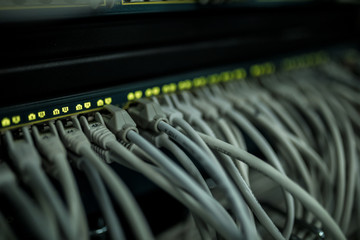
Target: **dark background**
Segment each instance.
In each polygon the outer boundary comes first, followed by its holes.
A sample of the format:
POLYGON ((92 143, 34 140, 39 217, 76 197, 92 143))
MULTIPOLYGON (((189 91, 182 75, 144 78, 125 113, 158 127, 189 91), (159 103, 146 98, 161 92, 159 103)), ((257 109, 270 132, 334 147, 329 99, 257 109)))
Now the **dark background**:
POLYGON ((234 63, 269 57, 293 51, 299 52, 322 48, 338 44, 357 44, 359 35, 359 5, 327 3, 315 3, 300 5, 262 8, 258 7, 222 8, 212 7, 194 11, 189 11, 95 16, 67 19, 9 21, 0 23, 1 34, 0 47, 1 62, 0 67, 0 77, 2 84, 0 99, 0 107, 57 97, 142 80, 234 63))

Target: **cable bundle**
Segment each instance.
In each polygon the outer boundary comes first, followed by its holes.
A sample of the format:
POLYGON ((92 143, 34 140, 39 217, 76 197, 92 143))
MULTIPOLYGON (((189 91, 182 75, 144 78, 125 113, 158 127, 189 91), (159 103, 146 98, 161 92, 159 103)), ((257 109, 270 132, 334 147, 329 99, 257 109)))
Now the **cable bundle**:
MULTIPOLYGON (((125 239, 122 223, 114 213, 113 204, 118 204, 131 228, 133 236, 139 239, 154 239, 153 234, 142 212, 128 188, 108 164, 114 162, 141 173, 188 208, 195 229, 203 239, 360 239, 358 224, 360 220, 360 182, 358 153, 360 149, 360 139, 357 131, 360 126, 359 97, 356 77, 336 63, 329 63, 318 68, 297 70, 245 81, 228 82, 148 99, 141 99, 130 104, 126 110, 108 104, 102 111, 51 122, 41 127, 23 128, 15 138, 9 130, 5 135, 10 165, 19 173, 19 179, 30 187, 35 197, 29 200, 30 211, 23 213, 24 222, 28 221, 28 212, 32 212, 48 226, 47 232, 35 225, 31 235, 42 240, 47 235, 53 238, 88 239, 88 226, 72 171, 68 165, 68 157, 76 168, 84 172, 97 196, 111 239, 125 239), (46 159, 47 169, 59 182, 63 188, 65 203, 57 194, 40 165, 41 159, 46 159), (22 153, 27 153, 26 161, 22 153)), ((1 170, 7 178, 1 178, 2 193, 11 198, 6 190, 8 186, 18 189, 12 169, 1 162, 1 170)), ((0 213, 1 227, 6 235, 15 238, 11 228, 0 213)))

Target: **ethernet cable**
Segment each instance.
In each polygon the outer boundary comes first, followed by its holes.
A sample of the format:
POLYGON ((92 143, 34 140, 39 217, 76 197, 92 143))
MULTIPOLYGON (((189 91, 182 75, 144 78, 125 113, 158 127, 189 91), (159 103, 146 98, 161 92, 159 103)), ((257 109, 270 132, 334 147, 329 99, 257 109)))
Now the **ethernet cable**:
POLYGON ((295 136, 291 135, 288 135, 288 136, 290 140, 298 150, 301 154, 303 154, 305 158, 303 159, 308 159, 309 163, 310 164, 316 166, 326 183, 331 186, 333 185, 333 181, 329 175, 329 169, 328 167, 323 161, 317 152, 300 139, 295 136))
MULTIPOLYGON (((356 161, 358 161, 358 158, 356 150, 355 142, 355 138, 353 134, 353 129, 348 119, 345 114, 342 117, 344 121, 341 122, 344 124, 347 149, 347 158, 349 159, 348 172, 349 170, 347 181, 347 191, 346 195, 344 211, 342 217, 341 223, 340 225, 345 232, 347 232, 350 223, 354 200, 355 191, 356 177, 358 173, 358 169, 356 167, 356 161)), ((341 112, 342 108, 338 108, 339 112, 341 112)))
MULTIPOLYGON (((328 185, 329 189, 332 185, 331 180, 328 175, 328 169, 327 167, 322 161, 315 151, 302 140, 298 138, 290 133, 288 133, 288 136, 294 145, 304 157, 309 158, 310 169, 313 173, 315 171, 315 167, 320 170, 322 177, 329 186, 328 185)), ((315 177, 315 175, 311 173, 311 176, 315 177)), ((282 124, 278 124, 280 128, 282 124)), ((317 195, 317 199, 321 196, 317 195)), ((313 181, 318 181, 314 179, 313 181)), ((317 186, 316 184, 315 187, 317 186)))
MULTIPOLYGON (((356 204, 357 202, 356 207, 356 211, 357 209, 356 215, 357 213, 356 218, 358 220, 354 222, 359 222, 360 220, 360 176, 358 173, 357 177, 356 190, 356 201, 357 199, 356 204)), ((359 226, 355 225, 356 226, 355 228, 357 231, 357 238, 359 238, 360 236, 360 231, 358 231, 358 227, 359 226)), ((357 160, 356 165, 357 165, 357 169, 359 169, 359 164, 357 160)), ((358 150, 358 154, 359 156, 359 152, 358 150)))
POLYGON ((15 234, 14 233, 8 223, 4 215, 0 212, 0 239, 15 240, 16 240, 15 234))
MULTIPOLYGON (((184 152, 184 151, 173 142, 169 139, 167 135, 162 133, 155 135, 147 131, 141 131, 141 135, 155 146, 155 147, 160 148, 162 147, 169 151, 191 176, 192 176, 194 180, 198 182, 203 189, 211 196, 213 196, 203 177, 200 172, 195 165, 191 160, 184 152)), ((213 238, 210 236, 214 236, 214 232, 206 226, 204 222, 195 215, 193 215, 194 222, 198 229, 200 235, 202 239, 213 238)), ((143 150, 135 147, 138 145, 134 145, 133 151, 134 153, 139 152, 143 152, 143 150)), ((148 158, 152 158, 145 153, 141 154, 142 155, 147 155, 148 158)), ((152 162, 156 162, 156 160, 151 160, 152 162)))
POLYGON ((337 116, 338 118, 339 125, 342 124, 343 126, 343 132, 344 132, 347 149, 346 155, 349 160, 349 166, 348 168, 349 174, 347 174, 347 184, 345 204, 344 210, 340 224, 345 233, 348 231, 349 225, 353 203, 355 191, 356 175, 357 170, 356 167, 357 156, 355 142, 355 137, 353 133, 354 132, 352 126, 348 117, 342 106, 341 102, 337 100, 331 93, 327 93, 320 90, 323 95, 327 95, 327 100, 329 104, 329 107, 332 107, 334 112, 341 113, 337 116))
MULTIPOLYGON (((178 167, 169 159, 163 154, 146 141, 139 135, 133 130, 128 130, 126 136, 127 140, 134 143, 139 146, 156 161, 157 164, 165 169, 171 173, 172 179, 174 184, 180 184, 180 186, 199 198, 202 199, 202 202, 207 204, 204 198, 200 193, 202 191, 200 187, 193 181, 178 167)), ((81 117, 81 122, 84 128, 84 130, 90 140, 100 146, 106 149, 107 148, 121 156, 124 153, 120 149, 121 144, 116 141, 115 135, 111 135, 109 130, 107 130, 104 123, 101 118, 101 116, 98 112, 95 116, 95 122, 92 123, 88 123, 85 117, 81 117)), ((224 215, 225 211, 220 214, 224 215)), ((208 206, 209 210, 212 207, 208 206)))
POLYGON ((157 132, 164 132, 191 154, 193 155, 195 159, 200 163, 207 172, 219 185, 228 197, 231 206, 236 219, 242 226, 242 233, 246 239, 250 237, 255 238, 256 231, 252 225, 245 220, 247 212, 243 200, 233 184, 230 180, 217 161, 210 161, 208 155, 205 151, 193 143, 193 142, 180 132, 167 123, 164 119, 165 115, 161 110, 160 106, 146 99, 140 99, 135 105, 129 108, 128 111, 130 115, 140 126, 142 128, 148 129, 157 132))
MULTIPOLYGON (((141 173, 153 182, 171 195, 178 200, 188 208, 193 213, 216 230, 216 231, 226 239, 230 239, 239 238, 233 234, 233 230, 230 230, 228 227, 234 224, 223 219, 213 210, 217 208, 221 205, 215 201, 216 204, 210 209, 205 208, 203 204, 202 204, 187 192, 181 189, 176 187, 168 180, 169 178, 168 174, 161 169, 157 169, 153 166, 143 161, 129 151, 124 147, 123 154, 121 160, 118 155, 111 154, 112 161, 116 162, 123 165, 124 161, 127 161, 125 166, 130 164, 137 171, 141 173)), ((207 201, 211 202, 214 200, 207 195, 207 201)))
MULTIPOLYGON (((227 239, 231 239, 240 237, 240 233, 232 219, 219 203, 212 198, 201 189, 196 182, 187 177, 182 179, 178 177, 180 182, 189 182, 178 187, 185 190, 195 197, 208 212, 212 214, 211 218, 215 218, 217 221, 210 221, 206 218, 202 218, 211 225, 215 227, 217 231, 227 239)), ((106 138, 98 139, 92 138, 97 144, 105 148, 109 148, 117 157, 126 160, 130 159, 127 164, 132 165, 136 163, 140 164, 137 156, 130 152, 125 147, 114 140, 115 136, 110 134, 101 121, 100 115, 96 114, 98 122, 91 123, 87 126, 95 126, 96 129, 88 129, 88 136, 94 137, 95 132, 101 136, 107 136, 106 138), (111 142, 117 147, 111 147, 110 141, 111 142)), ((132 130, 128 130, 133 128, 129 122, 129 118, 125 116, 126 120, 121 123, 117 117, 107 119, 107 124, 114 123, 109 125, 110 129, 114 130, 117 129, 117 136, 121 136, 126 137, 127 141, 133 138, 132 134, 137 134, 132 130), (123 134, 123 130, 128 133, 125 135, 123 134), (117 118, 117 122, 113 120, 117 118), (130 134, 130 139, 127 138, 130 134)), ((180 183, 174 181, 174 175, 169 175, 166 170, 166 178, 176 186, 180 183)), ((121 116, 120 119, 127 113, 123 111, 115 111, 115 116, 121 116)), ((86 130, 87 128, 86 123, 84 118, 82 118, 82 122, 86 130)), ((182 169, 177 169, 176 172, 182 172, 182 169)), ((167 163, 167 165, 172 165, 171 161, 167 163)), ((159 160, 151 157, 154 161, 159 160)), ((121 163, 121 161, 119 162, 115 157, 115 161, 121 163)), ((110 158, 114 160, 114 157, 110 158)), ((174 166, 170 167, 174 169, 174 166)), ((197 208, 196 211, 200 211, 197 208)), ((203 213, 201 216, 204 217, 203 213)), ((178 174, 180 173, 172 172, 178 174)))
MULTIPOLYGON (((285 173, 282 166, 277 157, 271 146, 256 128, 244 117, 234 109, 230 103, 216 96, 211 97, 209 92, 204 89, 203 90, 209 101, 221 111, 223 115, 227 116, 243 129, 247 134, 255 143, 270 162, 273 166, 284 174, 285 173)), ((292 198, 290 194, 284 192, 287 209, 288 216, 284 230, 284 234, 287 240, 290 236, 292 231, 294 220, 294 203, 292 198)))
POLYGON ((95 198, 96 198, 103 215, 106 224, 108 229, 110 238, 115 240, 124 240, 126 239, 122 228, 114 209, 109 195, 104 184, 102 179, 97 171, 94 167, 86 158, 77 156, 73 153, 69 152, 70 159, 74 162, 78 169, 84 172, 87 178, 94 193, 95 198))
MULTIPOLYGON (((277 100, 272 97, 266 92, 261 89, 257 88, 250 91, 243 86, 243 84, 236 87, 232 87, 232 94, 238 94, 238 92, 245 93, 250 96, 245 97, 248 103, 250 103, 256 108, 257 108, 267 116, 269 120, 272 120, 273 122, 287 130, 289 130, 298 137, 304 141, 308 140, 298 125, 285 110, 282 105, 277 102, 277 100)), ((251 86, 248 83, 248 88, 251 86)))
POLYGON ((183 150, 171 140, 169 139, 167 135, 162 133, 158 135, 155 135, 151 133, 146 131, 142 131, 141 134, 144 138, 151 142, 154 146, 160 148, 164 148, 170 152, 176 159, 180 164, 200 185, 209 195, 212 195, 210 190, 206 183, 205 179, 204 178, 198 169, 195 165, 183 150))
POLYGON ((286 239, 281 233, 270 218, 256 199, 249 187, 237 169, 236 169, 235 165, 230 157, 224 154, 220 153, 220 157, 225 168, 229 173, 233 180, 240 190, 244 198, 248 204, 250 208, 258 219, 259 221, 274 239, 286 239))
MULTIPOLYGON (((329 169, 331 170, 330 173, 331 179, 334 179, 334 173, 335 173, 332 169, 332 168, 329 169)), ((292 90, 288 89, 287 90, 286 95, 284 92, 283 96, 285 96, 285 97, 289 95, 289 92, 292 90)), ((293 98, 292 96, 296 94, 294 93, 287 99, 291 99, 293 98)), ((302 100, 299 100, 299 97, 297 101, 299 101, 300 103, 300 101, 304 102, 305 100, 306 99, 302 100)), ((301 105, 302 107, 306 105, 306 103, 304 103, 301 105)), ((319 130, 323 132, 325 131, 321 130, 319 130)), ((284 84, 280 85, 283 86, 284 86, 284 84)), ((314 120, 317 118, 313 118, 314 120)), ((266 122, 264 121, 263 121, 264 123, 266 122)), ((270 126, 267 127, 270 128, 270 126)), ((278 129, 279 131, 281 130, 279 129, 278 129)), ((330 201, 327 202, 330 203, 330 201)), ((326 208, 329 209, 329 207, 326 208)), ((309 112, 311 111, 306 111, 309 112)), ((331 159, 333 160, 332 157, 331 159)), ((332 199, 331 197, 330 200, 332 199)), ((317 125, 319 125, 318 123, 317 125)), ((315 122, 316 124, 316 121, 315 122)), ((315 186, 316 188, 316 185, 315 186)))
MULTIPOLYGON (((191 110, 195 113, 191 117, 187 117, 188 121, 194 122, 194 118, 195 119, 199 118, 201 122, 203 132, 213 136, 215 136, 213 132, 206 122, 201 119, 202 114, 206 118, 216 118, 217 110, 211 106, 207 105, 205 107, 202 105, 206 104, 199 101, 191 101, 190 93, 183 91, 182 95, 185 101, 186 99, 186 105, 182 105, 176 96, 177 95, 172 95, 172 98, 176 104, 173 104, 168 95, 163 96, 168 106, 161 106, 162 111, 164 112, 169 120, 170 124, 181 128, 191 140, 198 144, 202 149, 206 151, 212 161, 216 162, 216 159, 212 152, 208 147, 198 135, 191 125, 183 118, 183 113, 190 115, 191 110), (197 109, 198 110, 194 110, 194 108, 188 108, 191 104, 192 102, 197 109), (181 108, 178 110, 174 107, 175 105, 181 108), (182 109, 187 109, 185 111, 178 112, 182 109), (206 111, 202 111, 202 110, 206 108, 206 111)), ((245 178, 248 184, 248 176, 247 169, 246 165, 239 163, 237 166, 242 174, 245 178)), ((158 100, 153 98, 156 103, 159 104, 158 100)))
MULTIPOLYGON (((326 102, 325 102, 321 96, 316 95, 315 96, 316 92, 310 96, 316 103, 324 117, 324 119, 328 125, 330 129, 330 133, 335 141, 335 145, 337 160, 337 167, 338 171, 337 176, 337 190, 336 201, 337 207, 334 211, 334 216, 335 220, 339 223, 342 216, 345 198, 346 182, 346 173, 345 171, 346 167, 346 163, 344 153, 343 143, 340 132, 335 122, 335 117, 333 113, 326 102)), ((309 91, 314 91, 314 88, 309 87, 308 85, 302 84, 305 89, 309 91)))
MULTIPOLYGON (((298 228, 302 228, 307 231, 304 233, 311 233, 313 234, 309 236, 311 240, 312 239, 321 240, 326 238, 324 231, 320 228, 315 225, 310 224, 301 219, 295 219, 295 226, 298 228)), ((265 203, 264 202, 264 206, 272 211, 276 212, 276 213, 281 215, 285 215, 285 213, 281 210, 269 204, 265 203)), ((299 238, 302 239, 304 238, 299 238)))
MULTIPOLYGON (((156 161, 156 164, 160 166, 171 174, 171 178, 169 180, 174 184, 185 189, 194 196, 209 210, 214 208, 214 201, 209 202, 207 195, 197 183, 189 177, 186 173, 163 154, 155 148, 133 130, 136 123, 130 124, 129 116, 124 116, 126 112, 124 111, 117 111, 118 115, 114 116, 122 116, 116 121, 111 119, 118 119, 115 117, 110 119, 107 123, 110 129, 114 131, 116 135, 126 137, 122 140, 132 142, 141 147, 146 153, 150 155, 152 159, 156 161), (118 121, 124 119, 126 121, 118 121), (108 124, 111 122, 115 124, 108 124), (126 134, 123 133, 125 130, 126 134)), ((101 116, 98 112, 95 116, 95 122, 91 123, 87 122, 86 118, 82 117, 81 121, 84 127, 86 133, 90 140, 105 149, 109 149, 122 158, 126 151, 124 147, 118 142, 116 140, 115 136, 106 128, 101 116)), ((215 205, 215 209, 224 222, 229 222, 230 216, 221 208, 215 205)), ((231 237, 239 236, 239 231, 231 225, 226 228, 231 237)), ((147 123, 145 124, 153 125, 153 123, 147 123)), ((108 109, 112 109, 109 106, 108 109)))
POLYGON ((75 228, 74 231, 78 231, 77 238, 82 239, 88 239, 88 230, 87 221, 82 203, 80 197, 79 191, 76 184, 74 175, 73 175, 68 162, 65 149, 61 142, 59 137, 55 126, 53 122, 49 122, 49 125, 47 130, 40 132, 35 125, 32 128, 35 143, 39 151, 44 155, 47 160, 47 162, 53 169, 52 171, 53 173, 60 183, 63 190, 66 202, 69 209, 70 218, 74 223, 73 227, 75 228))
MULTIPOLYGON (((237 184, 240 188, 242 193, 247 199, 252 208, 255 208, 256 214, 263 225, 268 229, 272 236, 276 239, 283 239, 283 237, 278 230, 271 220, 263 210, 254 197, 251 193, 251 190, 247 186, 245 182, 245 186, 242 182, 237 184)), ((168 113, 168 117, 173 125, 181 127, 190 137, 194 141, 201 146, 204 150, 208 150, 207 152, 212 156, 214 156, 207 146, 199 136, 195 130, 184 120, 178 116, 174 116, 171 111, 167 111, 168 113)), ((240 176, 241 180, 244 181, 242 177, 240 176)), ((240 177, 237 174, 236 177, 240 177)), ((167 109, 162 109, 166 111, 167 109)))
POLYGON ((295 136, 296 136, 304 141, 308 140, 307 139, 305 135, 300 128, 296 122, 291 116, 283 107, 283 106, 276 101, 276 99, 272 98, 267 94, 262 94, 261 98, 260 99, 263 103, 268 105, 271 109, 280 119, 284 124, 286 126, 293 132, 295 136))
MULTIPOLYGON (((315 164, 318 168, 322 174, 324 179, 327 180, 327 183, 331 183, 331 179, 329 179, 328 174, 328 169, 327 167, 322 161, 315 151, 303 141, 303 139, 307 140, 304 137, 300 139, 288 132, 288 136, 290 139, 298 149, 299 151, 314 161, 317 164, 315 164)), ((268 101, 266 101, 269 105, 273 105, 278 107, 282 106, 274 104, 274 100, 272 99, 268 99, 268 101)), ((300 130, 295 127, 292 128, 297 129, 294 133, 299 131, 301 131, 300 130)), ((288 119, 289 124, 291 124, 292 120, 288 119)), ((297 135, 301 136, 301 132, 299 132, 297 135)), ((310 161, 311 166, 312 165, 312 161, 310 161)), ((281 113, 284 114, 284 113, 285 112, 281 113)))
MULTIPOLYGON (((53 229, 48 225, 50 225, 43 213, 34 203, 32 199, 18 186, 16 177, 15 175, 6 163, 0 163, 0 194, 4 197, 8 199, 10 203, 14 205, 18 210, 15 214, 20 218, 20 222, 22 221, 28 226, 32 233, 37 239, 46 240, 50 238, 53 239, 58 239, 56 232, 50 231, 53 229)), ((9 239, 13 234, 9 230, 9 239)))
POLYGON ((321 121, 315 112, 311 111, 308 107, 308 102, 301 98, 294 96, 301 96, 301 94, 297 92, 292 88, 290 88, 281 82, 277 81, 275 85, 273 80, 278 80, 278 78, 273 78, 271 83, 265 80, 261 81, 262 85, 269 91, 279 97, 279 102, 289 114, 293 116, 293 119, 295 119, 305 135, 309 144, 314 147, 315 145, 314 139, 318 136, 325 133, 325 129, 321 121), (308 125, 308 122, 313 126, 316 131, 314 136, 312 131, 308 125), (300 110, 301 114, 295 110, 295 109, 300 110), (276 88, 275 86, 281 86, 280 88, 276 88))
MULTIPOLYGON (((350 212, 352 208, 352 204, 354 192, 354 174, 357 170, 354 170, 354 164, 356 156, 356 152, 354 150, 354 140, 353 131, 350 123, 346 113, 343 109, 344 105, 347 110, 348 110, 349 116, 353 118, 357 115, 356 111, 352 111, 351 105, 344 100, 340 101, 333 95, 331 90, 327 92, 321 90, 320 86, 316 86, 319 91, 324 97, 332 111, 337 113, 342 112, 342 114, 337 114, 337 120, 341 131, 345 132, 343 134, 347 143, 347 151, 346 155, 349 160, 349 165, 348 169, 350 174, 347 174, 347 185, 345 210, 342 217, 341 224, 342 228, 346 231, 348 227, 348 223, 350 219, 350 212)), ((357 122, 356 120, 353 122, 357 122)), ((342 96, 339 97, 343 98, 342 96)))
POLYGON ((239 148, 235 148, 235 147, 227 143, 212 137, 199 133, 206 143, 213 149, 245 162, 251 167, 255 169, 269 177, 292 194, 296 198, 323 223, 325 228, 329 234, 333 239, 343 240, 347 239, 340 228, 334 220, 324 208, 310 195, 300 186, 285 175, 282 174, 268 164, 262 160, 251 154, 239 148))
POLYGON ((91 148, 91 144, 83 132, 82 132, 80 124, 77 118, 73 117, 72 121, 68 121, 65 126, 60 120, 56 122, 58 132, 66 148, 78 155, 83 156, 96 168, 121 208, 129 222, 130 225, 136 238, 144 240, 153 239, 153 237, 149 227, 140 209, 132 195, 126 186, 115 172, 99 158, 91 148))
MULTIPOLYGON (((151 162, 157 162, 153 158, 136 145, 133 145, 128 149, 132 152, 137 156, 146 162, 149 162, 148 167, 152 168, 160 174, 165 177, 171 182, 171 175, 164 170, 154 165, 151 165, 151 162)), ((200 235, 201 239, 210 239, 214 237, 215 235, 215 231, 214 229, 209 227, 204 221, 193 213, 191 213, 191 215, 193 219, 197 229, 200 235)), ((200 184, 209 195, 212 196, 212 193, 211 193, 202 176, 200 176, 203 182, 199 182, 200 184)), ((155 136, 155 142, 158 141, 160 142, 162 138, 168 142, 166 143, 171 142, 167 137, 165 134, 160 134, 160 136, 155 136), (156 138, 161 137, 158 139, 156 138)), ((135 171, 137 171, 138 170, 134 168, 128 164, 123 161, 123 165, 135 171)), ((179 154, 183 157, 188 158, 186 154, 179 148, 174 150, 178 150, 184 154, 179 154)), ((177 145, 173 143, 172 144, 176 146, 177 145)), ((179 160, 183 162, 183 159, 179 160)), ((191 162, 192 163, 190 159, 187 160, 191 162)), ((198 171, 195 166, 194 166, 197 171, 198 171)), ((144 132, 142 132, 143 136, 144 132)), ((120 160, 116 160, 117 162, 120 160)), ((174 184, 174 188, 176 187, 174 184)))
MULTIPOLYGON (((275 239, 283 239, 283 237, 259 204, 255 198, 251 193, 251 191, 248 187, 243 178, 238 173, 234 166, 232 165, 232 161, 226 158, 226 156, 221 156, 221 157, 226 165, 226 167, 230 173, 233 179, 241 191, 246 200, 255 213, 259 220, 275 239)), ((226 124, 225 123, 223 118, 219 119, 218 112, 212 114, 214 119, 218 119, 218 124, 226 134, 230 138, 232 142, 236 141, 234 137, 226 124)), ((288 234, 287 238, 289 238, 292 232, 291 221, 294 217, 294 210, 292 206, 292 210, 288 211, 293 214, 290 217, 290 228, 291 229, 287 230, 288 234)), ((203 103, 203 105, 198 104, 199 109, 208 109, 208 106, 203 103)), ((196 106, 197 99, 193 101, 196 106)), ((291 202, 292 205, 293 207, 293 203, 291 202)), ((288 195, 292 199, 290 195, 288 195)))
POLYGON ((181 133, 171 126, 163 122, 159 122, 158 127, 159 130, 167 134, 179 144, 192 154, 197 161, 208 171, 209 175, 216 179, 214 180, 219 183, 223 187, 231 187, 228 189, 229 201, 232 201, 232 206, 238 208, 234 210, 234 214, 236 214, 236 217, 240 224, 244 225, 243 227, 244 237, 246 238, 253 235, 256 231, 252 229, 252 227, 246 225, 250 225, 249 224, 246 219, 243 215, 247 212, 243 205, 243 200, 239 201, 237 196, 235 195, 235 191, 233 186, 225 176, 225 173, 222 172, 222 168, 219 166, 216 167, 207 163, 207 155, 203 152, 186 137, 181 133), (219 177, 219 173, 214 169, 221 171, 219 177))
MULTIPOLYGON (((120 156, 111 152, 107 156, 103 155, 107 151, 103 149, 97 148, 99 154, 107 160, 105 161, 115 162, 129 168, 142 174, 182 203, 195 215, 212 227, 226 239, 234 239, 233 229, 229 231, 229 226, 231 225, 235 226, 236 225, 228 220, 232 221, 230 215, 225 221, 213 210, 216 209, 221 208, 220 204, 215 201, 209 196, 205 196, 208 202, 214 202, 213 206, 210 209, 204 208, 204 205, 199 203, 195 198, 185 191, 173 185, 169 180, 172 177, 163 170, 142 160, 123 146, 123 154, 120 159, 120 156)), ((135 146, 132 150, 136 152, 135 146)))
POLYGON ((40 201, 45 202, 50 206, 52 211, 53 211, 60 226, 67 239, 75 239, 75 233, 69 225, 69 215, 60 197, 41 168, 41 159, 35 148, 31 137, 29 131, 26 127, 22 127, 23 138, 18 140, 14 139, 10 131, 5 131, 5 141, 7 145, 8 152, 14 166, 21 174, 22 179, 26 185, 28 185, 34 193, 36 198, 40 201))
MULTIPOLYGON (((189 92, 182 92, 182 96, 189 102, 188 104, 192 103, 203 115, 206 120, 213 122, 217 125, 223 130, 228 127, 223 118, 219 117, 218 109, 204 100, 199 98, 195 99, 189 92)), ((206 144, 202 140, 192 128, 191 126, 180 126, 178 122, 173 121, 174 126, 179 126, 183 129, 190 128, 186 131, 190 138, 197 143, 204 149, 213 157, 213 154, 206 144)), ((237 133, 237 137, 230 131, 223 131, 230 140, 232 144, 239 146, 238 141, 240 139, 240 143, 243 147, 245 145, 240 132, 233 129, 237 133)), ((236 166, 247 183, 248 185, 249 183, 248 168, 246 164, 240 163, 236 160, 236 166)), ((213 135, 213 133, 209 131, 204 131, 202 132, 209 135, 213 135)))
POLYGON ((202 116, 201 112, 192 106, 189 102, 187 103, 181 103, 179 99, 177 98, 176 94, 172 94, 171 97, 175 107, 183 113, 186 120, 188 122, 201 130, 201 131, 206 133, 212 136, 215 136, 212 130, 204 121, 201 116, 202 116))
MULTIPOLYGON (((353 125, 358 128, 360 128, 360 115, 357 111, 354 106, 352 106, 348 101, 347 103, 346 99, 339 99, 339 100, 344 108, 348 116, 351 121, 352 125, 353 125)), ((339 96, 340 98, 342 97, 340 96, 339 96)), ((336 97, 338 96, 337 94, 336 97)))
MULTIPOLYGON (((187 121, 193 121, 198 118, 202 127, 200 128, 203 132, 211 136, 215 136, 213 130, 209 127, 207 123, 201 119, 201 115, 206 119, 214 119, 212 120, 218 119, 218 114, 216 108, 199 99, 198 98, 195 102, 192 98, 191 93, 183 91, 181 94, 186 104, 185 105, 181 104, 176 95, 174 93, 172 96, 173 101, 175 102, 175 106, 179 107, 180 110, 184 108, 189 110, 186 111, 192 111, 196 113, 200 111, 200 114, 197 114, 187 121), (196 110, 193 108, 188 108, 193 104, 196 108, 196 110)), ((172 125, 181 127, 189 137, 190 139, 196 143, 203 149, 207 152, 211 159, 217 162, 215 157, 211 150, 207 146, 197 134, 190 124, 188 124, 192 122, 187 123, 184 119, 177 117, 173 117, 166 112, 170 120, 170 124, 172 125)), ((246 165, 242 163, 235 164, 241 173, 244 177, 248 184, 248 169, 246 165)), ((164 111, 167 109, 163 109, 164 111)))
MULTIPOLYGON (((265 117, 260 114, 249 109, 243 104, 239 106, 236 106, 249 115, 253 117, 252 119, 263 126, 271 135, 275 137, 278 142, 284 147, 283 150, 286 150, 291 157, 297 167, 299 172, 304 180, 306 188, 307 188, 311 195, 315 196, 316 192, 312 181, 311 180, 310 174, 304 162, 302 157, 292 143, 288 141, 287 133, 283 132, 281 128, 269 123, 265 117)), ((233 113, 230 114, 234 115, 233 113)))
MULTIPOLYGON (((223 134, 226 141, 233 145, 237 147, 241 147, 242 149, 246 149, 244 140, 242 135, 238 129, 234 129, 237 127, 232 127, 230 126, 230 122, 223 118, 221 118, 217 121, 217 125, 218 127, 220 132, 223 134)), ((250 185, 249 174, 249 170, 247 165, 235 160, 233 160, 234 163, 236 167, 240 173, 244 178, 244 181, 248 184, 246 185, 250 185)))

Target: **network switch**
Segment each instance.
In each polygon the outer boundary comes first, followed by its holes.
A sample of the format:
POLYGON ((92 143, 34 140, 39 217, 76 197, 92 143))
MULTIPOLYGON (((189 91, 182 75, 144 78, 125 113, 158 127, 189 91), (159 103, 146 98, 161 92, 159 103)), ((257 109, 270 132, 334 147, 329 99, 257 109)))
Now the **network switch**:
POLYGON ((237 64, 230 66, 220 67, 216 69, 208 69, 160 79, 151 79, 133 84, 125 84, 108 89, 104 89, 92 92, 63 97, 59 99, 53 99, 21 105, 14 105, 3 108, 0 108, 0 131, 11 128, 15 128, 30 124, 38 123, 73 115, 80 114, 101 109, 104 105, 113 104, 123 107, 127 103, 142 98, 155 97, 163 94, 174 93, 179 91, 188 90, 213 84, 224 83, 235 80, 242 80, 248 77, 259 77, 276 73, 276 71, 287 71, 295 69, 315 66, 327 62, 331 55, 331 51, 317 51, 304 54, 286 57, 272 61, 265 61, 258 63, 249 63, 237 64))
MULTIPOLYGON (((111 89, 16 107, 2 121, 0 176, 0 193, 2 197, 1 232, 5 238, 24 238, 21 228, 33 239, 86 239, 100 237, 114 239, 154 239, 154 222, 175 218, 178 225, 185 224, 182 230, 163 229, 156 231, 157 238, 188 239, 256 239, 260 237, 264 239, 357 239, 357 202, 360 192, 357 157, 359 142, 357 131, 360 115, 358 111, 358 77, 352 68, 357 68, 358 53, 351 48, 312 52, 261 63, 221 69, 182 76, 111 89), (136 201, 140 196, 133 191, 134 178, 130 181, 125 175, 146 177, 136 185, 152 183, 173 197, 171 204, 178 202, 191 221, 178 216, 156 217, 164 211, 163 201, 147 201, 150 209, 156 209, 157 214, 144 214, 148 209, 136 201), (92 225, 89 203, 99 204, 95 218, 98 224, 92 225), (28 119, 17 123, 16 114, 23 116, 20 109, 28 119), (95 192, 88 198, 83 197, 86 190, 95 192), (116 170, 119 164, 123 171, 116 170), (18 215, 14 208, 21 209, 18 215), (13 206, 8 209, 2 206, 13 206)), ((150 192, 159 190, 153 186, 150 192)))

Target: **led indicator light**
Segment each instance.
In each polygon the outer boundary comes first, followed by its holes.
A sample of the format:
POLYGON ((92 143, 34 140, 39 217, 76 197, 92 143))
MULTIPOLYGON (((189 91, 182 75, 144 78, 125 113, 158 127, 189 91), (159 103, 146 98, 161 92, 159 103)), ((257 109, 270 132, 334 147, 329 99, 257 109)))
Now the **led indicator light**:
POLYGON ((140 99, 141 98, 143 93, 141 92, 143 91, 139 90, 135 92, 135 97, 136 99, 140 99))
POLYGON ((171 92, 175 92, 177 88, 177 85, 175 83, 171 83, 170 85, 169 83, 169 91, 171 92))
POLYGON ((153 96, 152 95, 152 89, 148 88, 147 90, 146 88, 145 95, 147 97, 153 96))
POLYGON ((221 78, 223 82, 229 82, 227 81, 231 80, 231 76, 229 72, 222 72, 221 74, 221 78))
POLYGON ((127 97, 128 101, 131 101, 135 99, 135 96, 133 92, 129 92, 131 93, 128 93, 127 97))
POLYGON ((85 108, 87 109, 91 107, 91 102, 85 102, 84 105, 85 108))
POLYGON ((5 118, 2 119, 1 123, 2 127, 6 127, 10 125, 11 124, 10 119, 5 117, 5 118))
POLYGON ((84 109, 82 108, 84 107, 80 104, 77 104, 75 108, 77 111, 84 109))
POLYGON ((253 65, 252 67, 251 65, 250 72, 253 77, 257 77, 261 75, 261 69, 259 65, 253 65))
POLYGON ((245 78, 247 74, 245 69, 241 68, 234 70, 235 79, 241 79, 245 78))
POLYGON ((59 115, 60 114, 60 110, 58 109, 54 109, 53 111, 53 115, 59 115))
POLYGON ((100 98, 97 102, 97 106, 100 107, 104 105, 104 101, 101 99, 100 98))
POLYGON ((28 120, 31 121, 35 120, 36 119, 36 115, 34 113, 30 113, 28 116, 28 120))
POLYGON ((160 91, 160 88, 156 86, 152 88, 152 91, 153 95, 156 95, 154 96, 159 95, 160 91))
POLYGON ((44 118, 46 114, 45 111, 41 111, 39 112, 38 113, 38 117, 40 118, 44 118))
POLYGON ((170 90, 168 85, 163 85, 162 88, 162 92, 164 93, 168 93, 169 91, 170 90))
POLYGON ((63 113, 67 113, 69 111, 69 107, 65 106, 67 107, 62 107, 62 111, 63 113))
POLYGON ((13 116, 12 118, 12 122, 15 124, 18 124, 21 120, 21 118, 18 114, 17 116, 13 116))
POLYGON ((105 104, 111 104, 112 102, 112 98, 110 97, 106 98, 105 99, 105 104))

